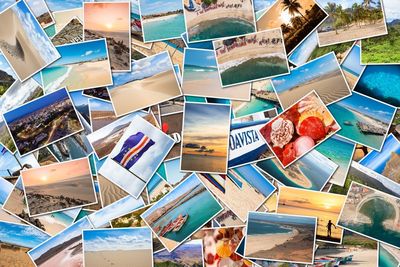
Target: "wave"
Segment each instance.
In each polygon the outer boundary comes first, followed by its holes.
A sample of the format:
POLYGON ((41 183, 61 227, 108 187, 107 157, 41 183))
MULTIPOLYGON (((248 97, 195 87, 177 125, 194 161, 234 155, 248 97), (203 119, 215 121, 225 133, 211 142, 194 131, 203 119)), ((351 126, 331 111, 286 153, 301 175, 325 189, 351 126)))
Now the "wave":
POLYGON ((63 82, 67 79, 73 67, 71 66, 62 66, 65 67, 67 69, 65 73, 52 81, 49 84, 45 85, 45 90, 46 94, 53 92, 62 87, 63 82))

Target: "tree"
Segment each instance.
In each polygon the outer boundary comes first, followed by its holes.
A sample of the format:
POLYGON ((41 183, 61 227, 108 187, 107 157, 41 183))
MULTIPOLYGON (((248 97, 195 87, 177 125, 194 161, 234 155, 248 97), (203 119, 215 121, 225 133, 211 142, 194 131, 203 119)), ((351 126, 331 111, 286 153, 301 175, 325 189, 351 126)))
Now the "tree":
POLYGON ((297 14, 301 15, 301 17, 303 17, 306 22, 310 22, 309 21, 300 11, 302 8, 301 4, 297 1, 299 0, 284 0, 282 1, 283 9, 284 11, 288 10, 288 11, 291 16, 295 16, 297 14))
POLYGON ((292 24, 294 29, 297 30, 302 28, 303 27, 303 23, 302 19, 298 16, 294 16, 296 17, 293 17, 290 19, 291 23, 292 24))
POLYGON ((282 23, 284 24, 281 24, 282 33, 285 35, 286 34, 291 32, 292 31, 292 27, 288 24, 282 23))
POLYGON ((338 34, 336 25, 337 17, 337 5, 334 3, 332 3, 328 2, 326 8, 325 6, 325 10, 333 20, 333 25, 335 29, 335 33, 338 34))

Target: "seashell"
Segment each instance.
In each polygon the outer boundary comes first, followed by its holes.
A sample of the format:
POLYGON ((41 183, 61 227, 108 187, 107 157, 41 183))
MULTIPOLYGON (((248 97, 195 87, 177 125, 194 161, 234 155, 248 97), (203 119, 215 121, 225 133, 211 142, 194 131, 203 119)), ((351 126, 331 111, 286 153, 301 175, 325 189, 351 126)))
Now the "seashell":
POLYGON ((282 148, 288 143, 290 142, 293 136, 294 132, 294 127, 293 123, 289 120, 286 120, 281 118, 277 118, 276 120, 272 122, 271 127, 271 131, 270 135, 273 146, 276 146, 282 148))

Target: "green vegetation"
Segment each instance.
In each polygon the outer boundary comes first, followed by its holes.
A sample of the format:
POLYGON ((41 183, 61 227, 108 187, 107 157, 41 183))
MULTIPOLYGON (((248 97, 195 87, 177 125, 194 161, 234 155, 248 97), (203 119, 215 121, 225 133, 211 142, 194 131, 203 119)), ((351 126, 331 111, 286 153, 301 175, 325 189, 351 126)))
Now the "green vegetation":
POLYGON ((343 195, 347 195, 347 193, 350 187, 352 181, 359 182, 357 183, 365 184, 365 182, 356 176, 349 174, 348 175, 346 178, 345 183, 343 187, 336 185, 332 185, 332 186, 329 192, 343 195))
MULTIPOLYGON (((154 262, 154 267, 184 267, 188 265, 173 262, 169 261, 164 261, 166 262, 154 262)), ((203 265, 196 263, 191 264, 193 265, 189 265, 192 267, 200 267, 203 265)))
POLYGON ((377 248, 377 242, 371 239, 366 238, 359 235, 353 234, 347 234, 350 232, 345 232, 342 243, 344 244, 342 245, 355 246, 359 246, 364 248, 375 249, 377 248))
POLYGON ((362 40, 361 60, 363 64, 374 63, 400 63, 400 54, 393 51, 400 51, 400 25, 393 26, 388 26, 388 35, 378 37, 370 38, 362 40))
POLYGON ((317 46, 313 51, 308 60, 309 61, 324 55, 333 51, 338 59, 339 62, 343 59, 346 53, 351 47, 353 43, 354 42, 348 42, 344 43, 338 44, 322 47, 317 46))
POLYGON ((0 128, 0 143, 4 145, 8 150, 13 152, 13 154, 16 150, 16 148, 13 141, 7 128, 4 123, 4 125, 1 127, 0 128))

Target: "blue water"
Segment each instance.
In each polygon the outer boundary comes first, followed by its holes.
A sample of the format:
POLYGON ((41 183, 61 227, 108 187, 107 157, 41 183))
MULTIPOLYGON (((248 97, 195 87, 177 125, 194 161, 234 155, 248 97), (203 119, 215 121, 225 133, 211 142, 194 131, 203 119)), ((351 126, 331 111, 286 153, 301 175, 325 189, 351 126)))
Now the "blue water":
POLYGON ((275 234, 276 233, 289 233, 293 230, 286 228, 279 226, 281 225, 267 223, 265 222, 253 221, 249 220, 248 225, 247 233, 251 235, 263 234, 267 234, 271 233, 275 234))
POLYGON ((380 246, 379 251, 379 267, 389 267, 398 266, 399 263, 393 255, 389 253, 386 249, 383 248, 383 246, 380 246))
POLYGON ((211 67, 191 66, 185 66, 184 69, 183 77, 184 81, 209 79, 211 75, 212 76, 215 76, 216 73, 217 77, 218 79, 218 69, 216 68, 211 67))
POLYGON ((246 102, 246 105, 241 107, 238 111, 234 111, 235 115, 235 117, 240 117, 248 115, 254 113, 266 110, 267 109, 271 109, 276 107, 280 107, 278 102, 275 102, 259 98, 254 97, 252 94, 250 102, 246 102))
POLYGON ((354 113, 349 109, 335 103, 329 106, 328 108, 337 121, 341 127, 341 130, 338 131, 337 134, 350 139, 354 141, 371 147, 375 149, 379 150, 384 140, 384 135, 370 135, 364 134, 360 131, 356 125, 357 121, 363 121, 362 119, 357 117, 355 113, 354 113), (344 122, 346 121, 350 122, 354 125, 345 125, 344 122))
POLYGON ((62 212, 56 212, 51 214, 57 221, 66 226, 68 226, 73 223, 73 219, 74 219, 62 212))
POLYGON ((346 71, 356 76, 357 78, 359 75, 359 74, 343 65, 341 65, 341 68, 346 71))
POLYGON ((58 79, 67 73, 67 72, 69 68, 65 66, 56 66, 52 67, 49 67, 42 70, 42 72, 43 84, 45 88, 48 87, 58 79))
POLYGON ((400 106, 400 66, 396 65, 382 65, 380 66, 367 66, 365 69, 354 90, 372 97, 395 106, 400 106))
POLYGON ((55 26, 53 25, 50 26, 44 29, 45 32, 47 36, 51 38, 52 37, 56 34, 55 30, 55 26))
POLYGON ((179 37, 185 31, 184 14, 180 14, 169 18, 165 20, 161 20, 145 22, 142 25, 144 36, 145 41, 147 42, 165 39, 171 39, 179 37))
POLYGON ((194 43, 189 43, 187 38, 187 34, 186 32, 181 35, 181 36, 184 40, 187 45, 187 47, 192 48, 197 48, 209 50, 213 50, 213 45, 211 41, 198 42, 194 43))

